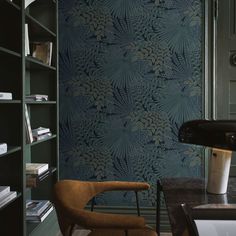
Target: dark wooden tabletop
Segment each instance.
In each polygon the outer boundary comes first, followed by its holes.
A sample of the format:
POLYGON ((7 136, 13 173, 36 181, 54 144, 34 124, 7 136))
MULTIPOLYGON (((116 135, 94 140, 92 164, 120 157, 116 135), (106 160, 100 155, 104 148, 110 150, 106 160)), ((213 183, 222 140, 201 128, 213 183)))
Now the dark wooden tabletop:
POLYGON ((184 231, 186 228, 186 224, 184 216, 180 206, 181 203, 186 203, 192 207, 204 204, 221 203, 225 204, 228 203, 236 203, 236 178, 229 178, 228 189, 227 194, 220 195, 212 194, 208 194, 206 191, 206 182, 204 179, 184 178, 165 178, 161 180, 161 184, 168 213, 172 231, 173 236, 182 236, 184 231))

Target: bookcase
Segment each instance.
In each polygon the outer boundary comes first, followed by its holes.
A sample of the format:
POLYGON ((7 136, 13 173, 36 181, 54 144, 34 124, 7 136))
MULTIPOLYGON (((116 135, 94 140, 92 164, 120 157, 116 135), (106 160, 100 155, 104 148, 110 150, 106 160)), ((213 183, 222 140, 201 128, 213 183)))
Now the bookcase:
POLYGON ((26 211, 25 207, 27 199, 38 200, 52 200, 52 189, 59 176, 58 169, 58 140, 59 136, 58 131, 58 106, 59 108, 58 90, 58 4, 56 0, 35 0, 25 9, 25 1, 21 0, 0 0, 0 92, 8 92, 12 93, 13 100, 0 100, 0 143, 7 143, 8 147, 8 151, 0 156, 0 186, 10 186, 11 190, 17 191, 17 197, 13 199, 0 209, 0 235, 24 236, 29 235, 37 236, 38 235, 56 235, 58 228, 56 217, 55 210, 51 212, 43 222, 39 223, 30 223, 26 221, 26 211), (30 56, 25 56, 25 24, 28 24, 28 31, 29 41, 52 42, 52 56, 51 65, 46 64, 30 56), (27 162, 38 163, 48 163, 52 170, 48 176, 38 181, 34 188, 27 187, 26 180, 27 179, 25 166, 27 162), (49 127, 53 136, 31 143, 27 143, 25 119, 26 105, 28 110, 31 126, 32 128, 45 127, 49 127), (47 94, 49 98, 48 101, 29 101, 24 97, 29 94, 47 94))

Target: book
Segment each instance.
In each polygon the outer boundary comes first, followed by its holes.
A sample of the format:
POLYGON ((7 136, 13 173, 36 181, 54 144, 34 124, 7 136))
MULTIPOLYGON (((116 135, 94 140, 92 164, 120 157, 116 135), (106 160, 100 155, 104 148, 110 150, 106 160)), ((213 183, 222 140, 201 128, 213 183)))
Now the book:
POLYGON ((30 55, 30 51, 29 40, 28 25, 29 24, 25 24, 25 56, 30 55))
POLYGON ((25 0, 25 8, 27 8, 30 4, 34 2, 36 0, 25 0))
POLYGON ((33 142, 33 138, 31 126, 29 116, 27 105, 25 103, 25 119, 26 133, 27 141, 28 143, 32 143, 33 142))
POLYGON ((50 205, 39 215, 34 215, 36 216, 30 215, 32 216, 27 215, 29 216, 26 215, 26 220, 29 222, 43 222, 50 213, 54 209, 52 204, 50 202, 50 205))
POLYGON ((0 143, 0 155, 1 155, 7 152, 7 143, 0 143))
POLYGON ((52 53, 53 43, 51 42, 31 42, 32 53, 32 57, 33 57, 50 66, 51 64, 52 57, 52 53))
POLYGON ((10 192, 10 186, 0 186, 0 198, 1 198, 5 195, 10 192))
POLYGON ((50 132, 50 129, 49 128, 39 127, 40 128, 33 129, 32 132, 33 136, 37 136, 40 135, 50 132))
POLYGON ((12 100, 12 93, 6 92, 0 92, 0 100, 12 100))
POLYGON ((35 137, 33 134, 33 137, 34 141, 38 141, 43 140, 52 136, 52 133, 50 132, 47 133, 39 135, 35 135, 35 137))
POLYGON ((48 164, 46 163, 26 163, 26 174, 35 174, 39 175, 48 170, 48 164))
POLYGON ((2 197, 0 199, 0 208, 2 207, 15 198, 16 198, 17 194, 16 191, 11 191, 9 192, 2 197))
POLYGON ((32 188, 37 187, 38 182, 42 181, 54 172, 56 171, 56 168, 54 167, 49 168, 47 171, 46 171, 39 175, 33 174, 27 174, 26 177, 26 185, 28 188, 32 188))
POLYGON ((26 95, 26 100, 29 101, 48 101, 48 95, 38 94, 33 94, 31 95, 26 95))
POLYGON ((26 216, 39 216, 47 207, 51 205, 50 201, 46 200, 26 200, 26 216))

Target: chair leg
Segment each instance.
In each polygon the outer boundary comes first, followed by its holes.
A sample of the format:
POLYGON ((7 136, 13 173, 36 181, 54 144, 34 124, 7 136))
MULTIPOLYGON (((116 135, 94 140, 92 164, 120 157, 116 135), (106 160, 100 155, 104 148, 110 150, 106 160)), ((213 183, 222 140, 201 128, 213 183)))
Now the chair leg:
POLYGON ((140 215, 140 211, 139 202, 138 193, 139 192, 135 191, 136 201, 137 209, 137 213, 139 217, 140 215))
POLYGON ((160 234, 160 218, 161 202, 161 197, 160 192, 162 191, 162 187, 160 182, 158 179, 157 184, 157 193, 156 197, 157 195, 156 206, 156 231, 159 236, 160 234))
POLYGON ((95 197, 92 198, 91 207, 91 211, 95 210, 94 209, 95 201, 95 197))
POLYGON ((128 230, 126 228, 125 232, 125 236, 128 236, 128 230))

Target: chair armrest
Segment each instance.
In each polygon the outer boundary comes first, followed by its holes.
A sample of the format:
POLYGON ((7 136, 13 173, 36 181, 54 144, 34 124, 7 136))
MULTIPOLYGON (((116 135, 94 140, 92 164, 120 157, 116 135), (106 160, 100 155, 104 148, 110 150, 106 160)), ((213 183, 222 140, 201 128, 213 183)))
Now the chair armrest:
POLYGON ((66 210, 69 215, 70 218, 73 219, 74 223, 79 225, 85 228, 92 229, 98 228, 103 229, 113 228, 120 229, 132 229, 145 228, 145 221, 143 217, 133 216, 128 216, 116 214, 112 214, 93 212, 88 211, 84 210, 79 210, 71 208, 66 210))
POLYGON ((118 181, 106 181, 104 182, 98 182, 94 183, 94 187, 101 190, 99 192, 109 191, 138 191, 147 190, 151 187, 150 186, 148 183, 144 182, 136 182, 118 181))

